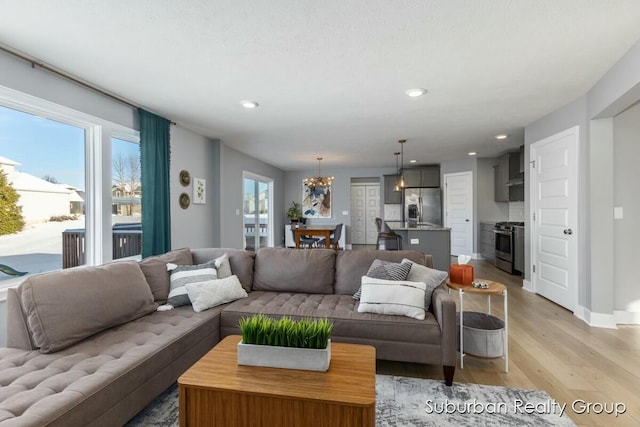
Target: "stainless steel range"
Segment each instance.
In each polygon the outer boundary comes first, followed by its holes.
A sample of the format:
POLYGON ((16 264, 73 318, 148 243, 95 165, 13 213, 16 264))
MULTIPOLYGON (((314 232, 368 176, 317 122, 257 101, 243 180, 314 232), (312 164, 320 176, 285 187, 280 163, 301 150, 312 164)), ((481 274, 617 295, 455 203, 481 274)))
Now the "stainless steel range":
POLYGON ((494 228, 495 240, 495 254, 496 252, 495 263, 496 267, 512 274, 522 273, 524 266, 524 222, 497 222, 494 228))

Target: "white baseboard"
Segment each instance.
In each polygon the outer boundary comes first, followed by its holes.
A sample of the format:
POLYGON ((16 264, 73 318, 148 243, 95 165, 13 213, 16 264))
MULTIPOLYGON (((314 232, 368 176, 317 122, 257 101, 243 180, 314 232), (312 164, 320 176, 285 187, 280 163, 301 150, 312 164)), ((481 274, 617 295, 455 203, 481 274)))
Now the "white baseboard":
POLYGON ((614 314, 616 321, 616 323, 621 324, 633 324, 637 325, 640 324, 640 312, 614 310, 614 314))
POLYGON ((523 280, 523 290, 533 293, 535 293, 535 291, 532 286, 532 282, 530 280, 524 279, 523 280))
POLYGON ((613 329, 617 329, 616 320, 616 316, 613 314, 609 314, 592 312, 586 308, 582 306, 578 306, 576 310, 574 311, 574 315, 582 320, 590 326, 595 327, 613 329))

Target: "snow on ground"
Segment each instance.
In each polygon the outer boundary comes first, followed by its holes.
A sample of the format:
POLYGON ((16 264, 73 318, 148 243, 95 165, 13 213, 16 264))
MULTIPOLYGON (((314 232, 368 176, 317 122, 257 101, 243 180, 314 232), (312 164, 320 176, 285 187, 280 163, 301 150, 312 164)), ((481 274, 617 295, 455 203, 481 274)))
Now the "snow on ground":
MULTIPOLYGON (((86 221, 82 219, 59 222, 50 222, 30 225, 18 233, 0 236, 0 264, 8 265, 16 270, 31 273, 45 272, 62 268, 62 231, 69 229, 83 229, 86 221)), ((114 216, 111 223, 140 222, 140 217, 114 216)), ((9 279, 14 277, 0 273, 0 281, 9 279)))

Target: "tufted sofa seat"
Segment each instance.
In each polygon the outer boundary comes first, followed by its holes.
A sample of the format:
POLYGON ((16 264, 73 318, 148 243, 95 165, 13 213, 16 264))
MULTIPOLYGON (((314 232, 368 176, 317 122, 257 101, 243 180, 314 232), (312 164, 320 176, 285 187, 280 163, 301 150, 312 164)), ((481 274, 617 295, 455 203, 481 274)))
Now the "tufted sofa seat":
POLYGON ((437 364, 441 362, 440 341, 442 331, 434 316, 427 316, 425 321, 403 316, 393 316, 371 313, 361 313, 357 311, 357 301, 350 295, 335 295, 254 291, 246 298, 233 302, 223 310, 221 320, 221 333, 223 337, 240 333, 238 325, 240 318, 249 316, 255 312, 276 317, 289 316, 294 318, 323 317, 331 319, 333 324, 332 342, 364 343, 375 346, 377 350, 376 358, 387 360, 400 360, 409 362, 437 364), (406 348, 410 348, 415 351, 405 353, 406 348), (424 348, 430 345, 431 349, 424 348))
POLYGON ((219 341, 219 307, 197 314, 189 307, 180 307, 171 311, 154 313, 98 334, 91 338, 59 352, 44 354, 37 350, 26 351, 12 348, 0 348, 0 426, 69 426, 96 425, 111 426, 124 424, 155 397, 172 384, 176 378, 219 341))
POLYGON ((455 364, 455 303, 442 286, 435 289, 424 321, 407 317, 358 312, 353 295, 360 286, 360 280, 375 259, 399 262, 404 258, 431 267, 431 256, 415 251, 347 251, 262 248, 257 253, 221 248, 188 249, 184 248, 138 262, 120 261, 96 267, 77 268, 31 276, 7 295, 7 348, 0 348, 0 427, 83 426, 122 426, 172 384, 179 376, 226 336, 239 333, 238 320, 257 312, 272 316, 325 317, 334 322, 333 340, 374 345, 379 359, 443 365, 447 385, 452 383, 455 364), (205 263, 224 254, 228 256, 231 269, 249 296, 196 314, 190 305, 159 313, 155 308, 167 300, 170 284, 166 263, 186 265, 205 263))

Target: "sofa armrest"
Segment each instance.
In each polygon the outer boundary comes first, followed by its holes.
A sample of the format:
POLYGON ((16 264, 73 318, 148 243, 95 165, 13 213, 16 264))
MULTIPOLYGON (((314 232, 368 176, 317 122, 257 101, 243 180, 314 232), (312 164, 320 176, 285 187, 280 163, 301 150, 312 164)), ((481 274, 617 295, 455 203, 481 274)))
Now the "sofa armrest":
POLYGON ((457 331, 456 322, 456 307, 455 300, 449 294, 448 290, 444 285, 440 285, 434 291, 432 295, 432 308, 437 321, 441 329, 442 335, 442 364, 446 366, 455 366, 457 349, 456 338, 457 331))
POLYGON ((21 307, 19 292, 14 288, 7 289, 6 314, 6 346, 10 348, 17 348, 27 350, 34 350, 35 348, 32 343, 31 336, 29 332, 24 314, 21 307))

